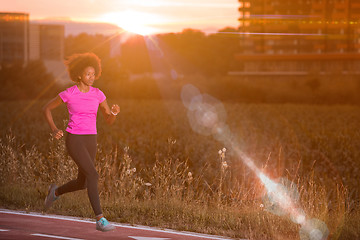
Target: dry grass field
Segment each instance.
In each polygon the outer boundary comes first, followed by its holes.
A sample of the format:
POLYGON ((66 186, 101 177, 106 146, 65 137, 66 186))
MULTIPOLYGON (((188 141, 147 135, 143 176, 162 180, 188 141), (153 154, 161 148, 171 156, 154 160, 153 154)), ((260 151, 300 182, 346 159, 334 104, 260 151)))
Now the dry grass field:
MULTIPOLYGON (((300 227, 287 216, 279 216, 266 210, 263 202, 265 191, 264 186, 255 175, 243 162, 232 148, 208 136, 199 135, 192 130, 187 117, 187 112, 181 102, 152 100, 118 100, 122 112, 113 126, 106 126, 102 116, 98 115, 98 140, 97 167, 100 177, 101 200, 105 214, 112 221, 163 227, 221 235, 236 238, 261 239, 300 239, 300 227)), ((329 231, 329 239, 360 239, 360 186, 360 107, 353 105, 249 104, 223 103, 227 114, 226 121, 232 133, 232 141, 253 160, 256 166, 273 179, 284 178, 295 184, 299 195, 299 203, 308 218, 315 218, 325 222, 329 231)), ((76 176, 77 172, 75 165, 67 155, 63 140, 58 141, 52 138, 41 111, 44 102, 1 102, 0 161, 0 207, 26 209, 30 211, 41 211, 47 187, 51 182, 61 184, 76 176)), ((86 193, 83 191, 62 196, 50 211, 54 213, 87 217, 93 217, 86 193)), ((63 107, 54 111, 54 117, 58 127, 66 128, 67 110, 63 107)))

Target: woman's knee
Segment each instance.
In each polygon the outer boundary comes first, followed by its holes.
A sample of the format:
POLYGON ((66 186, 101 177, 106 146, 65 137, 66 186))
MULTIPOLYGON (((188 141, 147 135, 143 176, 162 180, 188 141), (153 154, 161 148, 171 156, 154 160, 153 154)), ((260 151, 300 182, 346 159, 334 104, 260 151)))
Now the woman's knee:
POLYGON ((77 185, 79 190, 87 189, 86 188, 86 184, 87 186, 86 182, 86 178, 79 178, 77 179, 76 180, 76 185, 77 185))
POLYGON ((88 173, 86 177, 88 178, 86 179, 90 179, 97 182, 99 179, 99 175, 95 169, 94 170, 88 173))
POLYGON ((80 185, 81 190, 83 190, 87 188, 87 183, 85 182, 87 181, 83 182, 81 186, 80 185))

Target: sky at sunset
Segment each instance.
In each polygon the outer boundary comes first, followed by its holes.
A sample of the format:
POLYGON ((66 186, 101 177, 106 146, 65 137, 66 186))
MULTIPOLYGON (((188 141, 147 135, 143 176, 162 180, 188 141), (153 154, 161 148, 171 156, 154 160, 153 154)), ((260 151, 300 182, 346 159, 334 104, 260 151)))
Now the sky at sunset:
POLYGON ((115 24, 127 30, 142 33, 179 32, 186 28, 198 29, 207 32, 215 31, 227 27, 237 27, 238 9, 239 4, 237 0, 10 0, 0 0, 0 12, 25 12, 30 14, 30 20, 49 19, 49 18, 70 19, 74 21, 99 22, 107 22, 115 24))

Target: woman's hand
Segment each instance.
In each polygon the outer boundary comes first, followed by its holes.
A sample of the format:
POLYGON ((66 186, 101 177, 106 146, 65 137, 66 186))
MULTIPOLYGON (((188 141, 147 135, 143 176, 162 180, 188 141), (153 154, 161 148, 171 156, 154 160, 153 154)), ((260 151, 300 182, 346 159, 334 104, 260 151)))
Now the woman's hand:
POLYGON ((113 115, 117 115, 120 111, 120 107, 116 104, 113 104, 111 108, 111 112, 113 115))
POLYGON ((53 130, 52 136, 58 140, 62 137, 63 137, 63 131, 58 129, 54 129, 56 130, 53 130))
POLYGON ((117 104, 113 104, 111 108, 109 106, 107 103, 106 98, 104 101, 99 104, 100 108, 107 123, 107 124, 112 125, 114 122, 116 118, 116 115, 120 112, 120 108, 117 104))

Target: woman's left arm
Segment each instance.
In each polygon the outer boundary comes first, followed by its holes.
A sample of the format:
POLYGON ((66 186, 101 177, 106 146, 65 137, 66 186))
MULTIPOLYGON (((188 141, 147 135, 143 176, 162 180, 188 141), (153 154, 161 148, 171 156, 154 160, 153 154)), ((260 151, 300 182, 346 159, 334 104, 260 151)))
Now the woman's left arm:
POLYGON ((102 112, 107 123, 107 124, 112 125, 116 118, 116 115, 120 112, 120 108, 117 104, 113 104, 111 108, 111 111, 106 100, 102 101, 104 102, 101 102, 99 106, 100 106, 101 112, 102 112))

